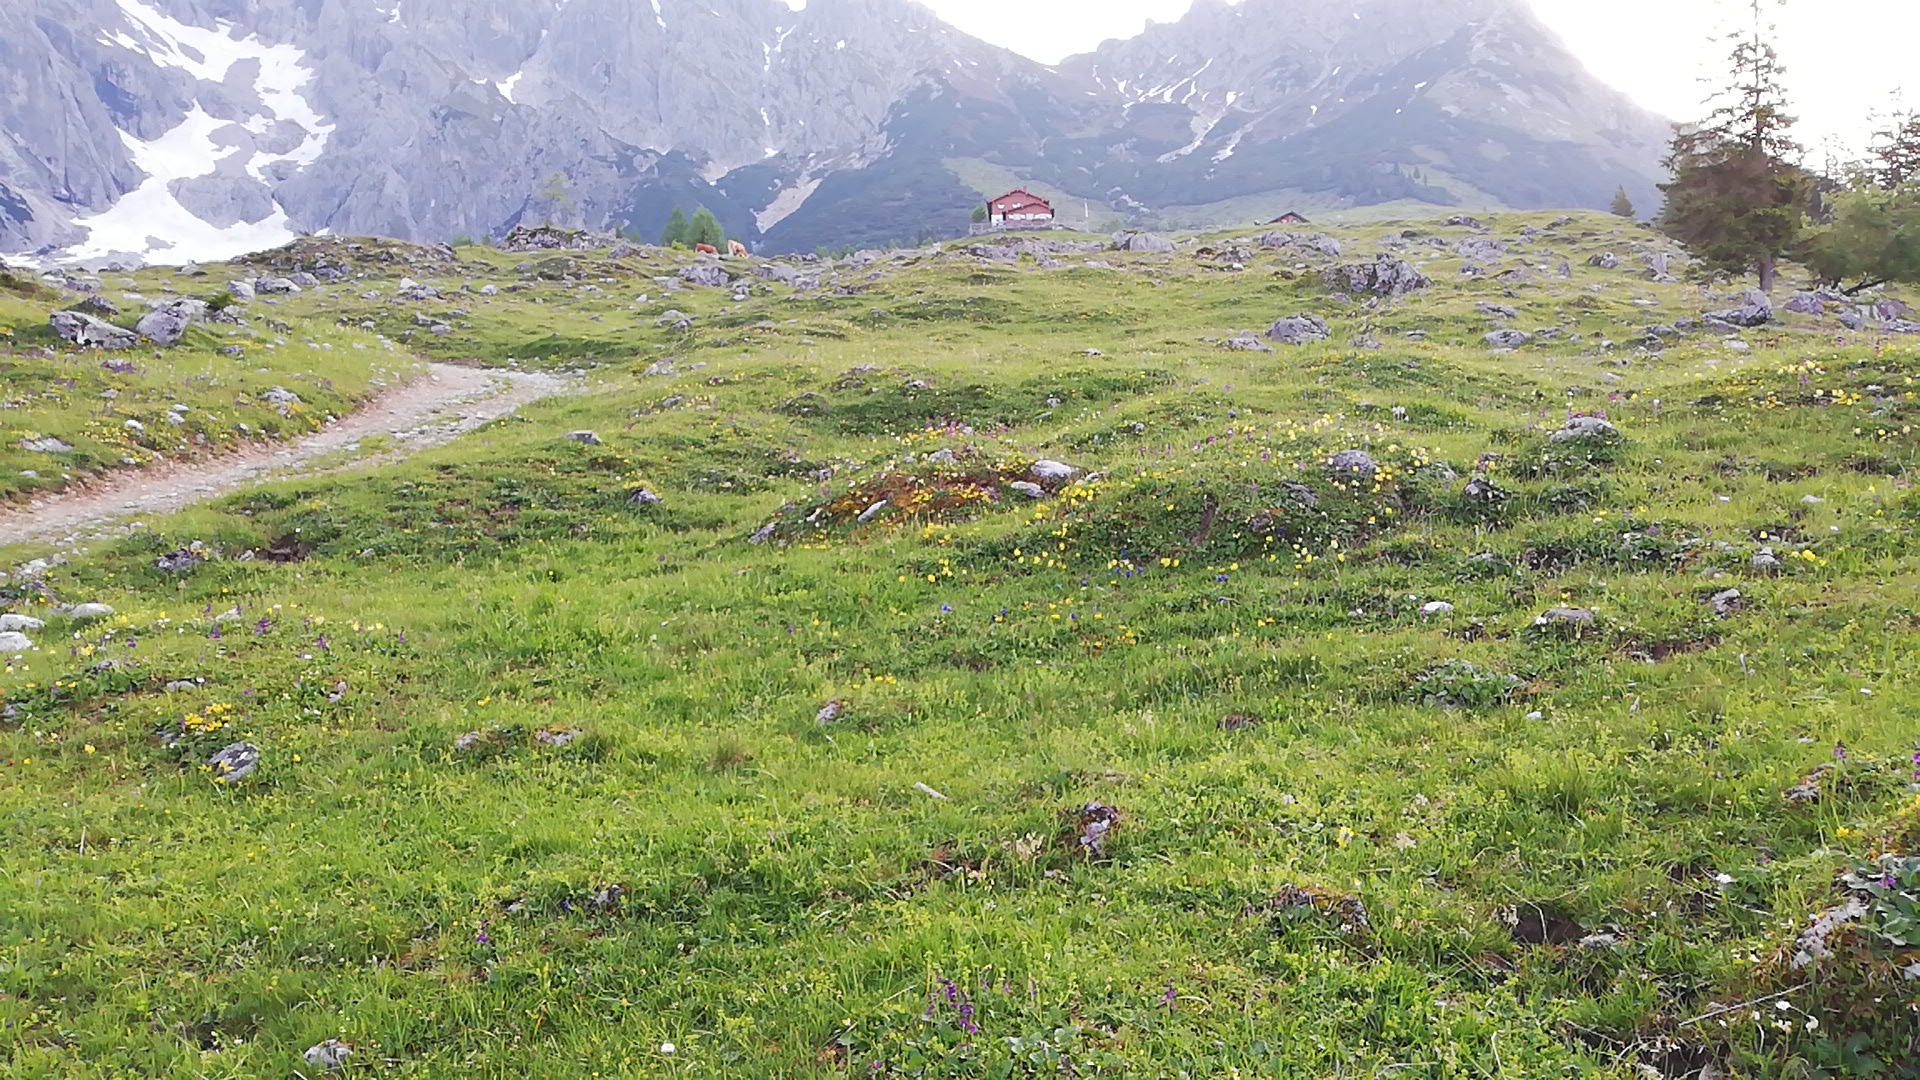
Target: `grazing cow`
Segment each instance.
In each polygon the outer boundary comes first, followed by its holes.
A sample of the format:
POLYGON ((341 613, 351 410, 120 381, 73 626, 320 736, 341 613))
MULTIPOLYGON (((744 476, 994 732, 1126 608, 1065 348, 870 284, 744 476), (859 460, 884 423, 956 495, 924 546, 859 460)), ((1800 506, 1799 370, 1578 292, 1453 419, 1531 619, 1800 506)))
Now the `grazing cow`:
POLYGON ((728 253, 730 258, 745 258, 749 256, 748 250, 744 244, 737 240, 728 240, 728 253))
POLYGON ((699 243, 695 245, 696 254, 717 255, 718 251, 714 246, 703 243, 699 243))

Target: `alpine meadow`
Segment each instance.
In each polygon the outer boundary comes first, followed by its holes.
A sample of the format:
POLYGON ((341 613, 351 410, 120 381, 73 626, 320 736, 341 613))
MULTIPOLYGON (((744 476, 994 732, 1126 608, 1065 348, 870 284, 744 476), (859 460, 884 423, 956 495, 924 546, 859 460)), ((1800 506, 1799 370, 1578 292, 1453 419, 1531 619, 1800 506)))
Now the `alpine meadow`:
POLYGON ((1308 2, 1198 3, 1187 17, 1048 68, 887 0, 478 1, 458 17, 431 5, 248 5, 179 0, 28 0, 0 15, 0 244, 0 577, 0 1074, 20 1080, 474 1078, 1920 1079, 1920 112, 1883 116, 1860 162, 1812 164, 1762 0, 1740 0, 1721 87, 1700 121, 1668 126, 1588 74, 1520 0, 1308 2), (698 65, 690 41, 747 58, 724 80, 698 65))

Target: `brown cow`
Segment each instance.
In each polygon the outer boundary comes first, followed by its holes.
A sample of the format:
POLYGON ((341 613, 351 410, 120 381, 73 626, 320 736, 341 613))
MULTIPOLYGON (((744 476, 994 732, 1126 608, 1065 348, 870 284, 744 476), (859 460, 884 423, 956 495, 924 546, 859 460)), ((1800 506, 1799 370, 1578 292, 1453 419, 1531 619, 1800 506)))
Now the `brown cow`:
POLYGON ((730 258, 745 258, 749 257, 749 252, 745 245, 737 240, 728 240, 728 254, 730 258))
POLYGON ((699 243, 695 245, 696 254, 717 255, 718 251, 714 246, 703 243, 699 243))

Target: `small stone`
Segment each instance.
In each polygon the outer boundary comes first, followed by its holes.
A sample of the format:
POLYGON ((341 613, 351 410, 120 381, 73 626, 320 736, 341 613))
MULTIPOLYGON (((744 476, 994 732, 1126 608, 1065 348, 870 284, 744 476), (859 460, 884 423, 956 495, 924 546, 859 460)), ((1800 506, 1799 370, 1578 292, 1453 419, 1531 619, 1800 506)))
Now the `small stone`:
POLYGON ((565 436, 566 440, 577 443, 594 446, 603 445, 603 440, 594 431, 582 429, 570 432, 565 436))
POLYGON ((890 504, 889 500, 883 499, 875 502, 862 511, 856 518, 856 522, 860 524, 869 523, 885 511, 890 504))
POLYGON ((637 507, 660 505, 664 500, 649 488, 642 487, 627 498, 629 505, 637 507))
POLYGON ((242 741, 229 744, 207 759, 207 765, 212 768, 217 782, 232 784, 245 779, 257 770, 260 757, 260 748, 250 743, 242 741))
POLYGON ((0 633, 0 653, 20 653, 29 651, 34 647, 32 641, 23 633, 16 631, 5 631, 0 633))
POLYGON ((45 623, 39 619, 16 613, 0 614, 0 632, 13 632, 38 630, 44 628, 45 623))
POLYGON ((1432 601, 1423 605, 1420 609, 1421 615, 1431 617, 1450 615, 1455 612, 1455 605, 1445 601, 1432 601))
POLYGON ((1502 329, 1485 334, 1483 339, 1487 344, 1496 348, 1515 348, 1525 345, 1533 340, 1533 335, 1524 331, 1512 329, 1502 329))
POLYGON ((352 1049, 348 1044, 336 1039, 329 1039, 307 1049, 303 1055, 304 1060, 312 1067, 325 1069, 331 1071, 343 1068, 353 1053, 352 1049))
POLYGON ((115 612, 113 608, 103 603, 84 603, 74 606, 68 613, 71 618, 77 621, 89 621, 112 616, 115 612))
POLYGON ((1724 618, 1738 611, 1745 606, 1742 594, 1739 589, 1728 589, 1711 596, 1709 603, 1716 616, 1724 618))
POLYGON ((583 733, 576 729, 566 729, 550 728, 536 732, 534 737, 537 742, 556 749, 563 748, 579 738, 583 733))
POLYGON ((1583 416, 1570 418, 1561 428, 1549 434, 1548 438, 1549 444, 1559 444, 1582 441, 1602 441, 1617 437, 1619 433, 1616 427, 1603 418, 1583 416))
POLYGON ((1332 455, 1328 461, 1329 469, 1338 476, 1348 476, 1371 480, 1377 472, 1377 464, 1370 454, 1362 450, 1350 449, 1340 451, 1332 455))
POLYGON ((1266 330, 1265 335, 1268 339, 1290 345, 1304 345, 1327 340, 1330 336, 1330 329, 1325 320, 1311 313, 1302 313, 1276 321, 1266 330))
POLYGON ((1547 626, 1551 625, 1581 627, 1593 625, 1597 620, 1597 616, 1590 610, 1562 606, 1551 608, 1535 619, 1535 626, 1547 626))
POLYGON ((51 437, 39 437, 37 438, 23 438, 19 444, 22 449, 30 452, 43 453, 69 453, 75 450, 73 446, 57 438, 51 437))
POLYGON ((1008 486, 1012 491, 1034 499, 1044 499, 1047 494, 1046 490, 1039 485, 1028 481, 1013 481, 1008 486))
POLYGON ((1754 571, 1766 574, 1778 573, 1784 566, 1771 547, 1763 547, 1750 559, 1750 566, 1754 571))
POLYGON ((163 691, 169 693, 188 692, 199 688, 199 684, 192 680, 173 680, 164 684, 163 691))
POLYGON ((831 723, 839 719, 844 713, 846 709, 846 704, 843 700, 835 699, 824 704, 818 711, 815 718, 817 723, 824 724, 831 723))
POLYGON ((1044 459, 1033 462, 1029 469, 1029 474, 1034 480, 1045 483, 1056 483, 1070 480, 1082 471, 1078 468, 1056 461, 1044 459))

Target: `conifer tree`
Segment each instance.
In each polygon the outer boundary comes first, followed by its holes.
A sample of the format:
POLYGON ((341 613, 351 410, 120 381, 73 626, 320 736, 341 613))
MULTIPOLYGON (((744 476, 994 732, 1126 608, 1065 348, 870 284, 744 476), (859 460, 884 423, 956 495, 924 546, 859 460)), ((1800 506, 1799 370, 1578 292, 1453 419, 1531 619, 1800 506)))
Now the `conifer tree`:
POLYGON ((1920 111, 1905 111, 1895 115, 1883 129, 1876 133, 1871 150, 1871 180, 1876 186, 1889 190, 1898 189, 1909 183, 1920 181, 1920 111))
POLYGON ((1610 210, 1614 215, 1626 218, 1633 218, 1635 214, 1635 209, 1623 186, 1619 186, 1610 205, 1610 210))
POLYGON ((1701 267, 1726 274, 1757 273, 1762 290, 1770 291, 1776 281, 1778 260, 1794 248, 1805 226, 1804 215, 1812 186, 1810 177, 1797 163, 1803 152, 1790 133, 1795 119, 1788 113, 1780 65, 1763 12, 1764 0, 1746 0, 1752 23, 1731 35, 1729 85, 1718 95, 1705 121, 1677 127, 1666 162, 1673 179, 1660 187, 1667 199, 1657 223, 1666 233, 1687 247, 1701 267))
POLYGON ((690 245, 707 244, 719 249, 724 249, 725 241, 724 231, 711 211, 703 207, 694 214, 686 229, 686 240, 690 245))
POLYGON ((684 213, 677 205, 672 211, 668 222, 661 236, 660 245, 667 247, 680 246, 687 243, 688 223, 684 213))

